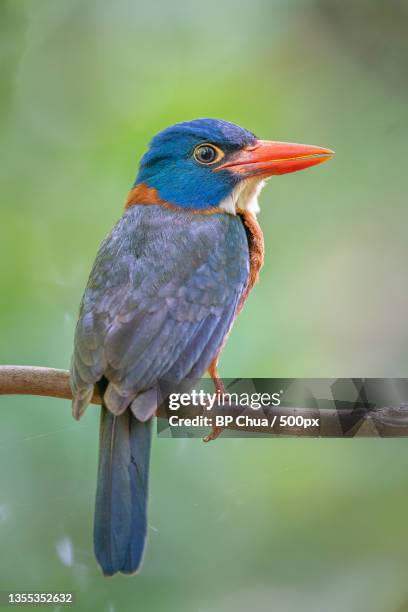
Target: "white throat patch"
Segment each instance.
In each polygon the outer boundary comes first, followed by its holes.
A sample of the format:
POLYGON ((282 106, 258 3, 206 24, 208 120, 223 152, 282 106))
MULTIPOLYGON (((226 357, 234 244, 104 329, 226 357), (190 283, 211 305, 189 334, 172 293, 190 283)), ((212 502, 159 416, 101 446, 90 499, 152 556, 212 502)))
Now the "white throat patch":
POLYGON ((239 182, 229 195, 220 202, 219 207, 231 214, 236 214, 239 210, 244 211, 248 211, 256 216, 260 210, 258 202, 258 197, 265 184, 265 180, 254 177, 255 178, 245 179, 239 182))

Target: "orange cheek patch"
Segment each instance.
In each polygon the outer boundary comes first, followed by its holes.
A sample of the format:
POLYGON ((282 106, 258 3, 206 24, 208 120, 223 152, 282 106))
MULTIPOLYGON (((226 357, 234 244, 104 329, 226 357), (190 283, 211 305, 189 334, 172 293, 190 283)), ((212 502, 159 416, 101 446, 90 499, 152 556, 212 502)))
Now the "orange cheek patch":
POLYGON ((156 189, 148 186, 146 183, 140 183, 132 189, 129 193, 125 203, 125 209, 133 205, 142 204, 148 205, 149 204, 158 204, 163 205, 168 204, 160 198, 156 189))

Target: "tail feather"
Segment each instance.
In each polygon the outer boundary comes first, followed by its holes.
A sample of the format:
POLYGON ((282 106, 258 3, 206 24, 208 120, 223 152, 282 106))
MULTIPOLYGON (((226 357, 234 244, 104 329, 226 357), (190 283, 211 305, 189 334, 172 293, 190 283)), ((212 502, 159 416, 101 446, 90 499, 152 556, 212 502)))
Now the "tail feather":
POLYGON ((151 433, 151 421, 143 423, 137 420, 129 410, 119 416, 114 416, 103 404, 101 413, 99 462, 94 527, 94 542, 95 554, 104 574, 110 576, 117 572, 130 573, 136 572, 142 561, 147 529, 147 509, 148 479, 151 433))
POLYGON ((122 569, 122 573, 132 574, 139 568, 142 562, 147 530, 147 509, 149 464, 151 437, 151 420, 146 422, 142 422, 136 419, 129 409, 130 431, 130 441, 131 463, 129 467, 131 490, 131 526, 125 562, 122 569))

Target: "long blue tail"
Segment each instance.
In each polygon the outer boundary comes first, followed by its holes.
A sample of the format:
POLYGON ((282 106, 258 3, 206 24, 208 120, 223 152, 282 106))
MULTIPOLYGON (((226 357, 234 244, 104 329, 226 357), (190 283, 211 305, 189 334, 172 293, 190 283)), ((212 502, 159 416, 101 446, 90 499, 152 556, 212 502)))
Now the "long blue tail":
POLYGON ((96 557, 105 575, 110 576, 118 572, 131 574, 137 571, 142 561, 147 529, 147 512, 148 478, 151 436, 151 421, 143 422, 137 420, 128 408, 123 415, 115 416, 103 405, 101 410, 99 459, 94 528, 94 547, 96 557))

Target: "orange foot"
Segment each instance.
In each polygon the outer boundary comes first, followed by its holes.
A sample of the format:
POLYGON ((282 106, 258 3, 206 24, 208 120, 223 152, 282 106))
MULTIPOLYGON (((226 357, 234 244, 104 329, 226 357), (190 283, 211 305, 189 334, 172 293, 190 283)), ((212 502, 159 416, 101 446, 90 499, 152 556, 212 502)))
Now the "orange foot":
MULTIPOLYGON (((225 393, 225 388, 222 380, 219 375, 217 364, 219 359, 215 358, 211 363, 208 369, 208 371, 214 383, 215 391, 217 394, 224 395, 225 393)), ((203 438, 203 441, 207 443, 209 441, 217 439, 224 429, 220 427, 213 426, 209 434, 203 438)))

